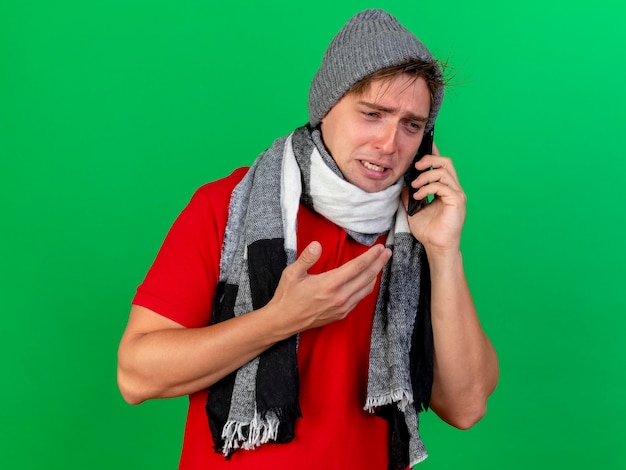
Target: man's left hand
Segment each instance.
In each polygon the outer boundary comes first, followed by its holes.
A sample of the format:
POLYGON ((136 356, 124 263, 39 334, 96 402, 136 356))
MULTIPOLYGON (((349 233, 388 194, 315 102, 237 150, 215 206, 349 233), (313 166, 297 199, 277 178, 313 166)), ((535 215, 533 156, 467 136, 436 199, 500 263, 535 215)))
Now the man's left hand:
MULTIPOLYGON (((460 250, 460 239, 466 213, 466 196, 459 182, 456 171, 450 158, 441 156, 437 147, 433 143, 433 154, 426 155, 415 164, 417 169, 423 171, 411 184, 414 188, 419 188, 415 195, 418 200, 431 196, 435 197, 432 201, 412 216, 407 217, 412 234, 426 247, 427 252, 438 251, 460 250)), ((402 195, 403 203, 407 208, 409 195, 408 188, 404 188, 402 195)))

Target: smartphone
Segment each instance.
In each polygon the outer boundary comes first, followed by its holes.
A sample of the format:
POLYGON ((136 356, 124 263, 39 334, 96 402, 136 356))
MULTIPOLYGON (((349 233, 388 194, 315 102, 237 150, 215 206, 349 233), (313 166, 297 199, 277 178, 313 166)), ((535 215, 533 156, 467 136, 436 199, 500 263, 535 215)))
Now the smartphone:
POLYGON ((422 172, 415 168, 415 163, 421 159, 425 154, 432 154, 433 148, 434 127, 432 129, 424 134, 423 138, 418 150, 409 170, 408 180, 407 184, 409 185, 409 192, 408 213, 410 217, 420 210, 426 205, 428 204, 428 198, 426 198, 419 200, 414 199, 413 195, 418 191, 410 185, 422 172))

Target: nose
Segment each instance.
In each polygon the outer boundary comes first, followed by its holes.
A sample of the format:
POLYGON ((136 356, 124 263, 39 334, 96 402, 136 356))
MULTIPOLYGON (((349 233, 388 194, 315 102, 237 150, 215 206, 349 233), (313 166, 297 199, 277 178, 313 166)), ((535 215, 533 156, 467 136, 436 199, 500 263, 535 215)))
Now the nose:
POLYGON ((386 123, 380 126, 375 145, 377 151, 378 149, 381 153, 389 155, 395 153, 397 148, 397 136, 398 128, 395 123, 386 123))

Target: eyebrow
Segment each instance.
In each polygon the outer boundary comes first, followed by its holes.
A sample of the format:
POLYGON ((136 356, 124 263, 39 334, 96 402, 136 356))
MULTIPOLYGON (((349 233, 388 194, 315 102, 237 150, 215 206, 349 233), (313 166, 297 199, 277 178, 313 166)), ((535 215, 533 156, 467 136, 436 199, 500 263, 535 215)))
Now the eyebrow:
MULTIPOLYGON (((365 101, 362 100, 358 102, 358 104, 366 106, 375 110, 387 113, 393 114, 397 113, 397 109, 384 106, 378 104, 365 101)), ((404 117, 408 119, 413 121, 424 122, 428 122, 428 117, 418 115, 411 113, 407 113, 404 117)))

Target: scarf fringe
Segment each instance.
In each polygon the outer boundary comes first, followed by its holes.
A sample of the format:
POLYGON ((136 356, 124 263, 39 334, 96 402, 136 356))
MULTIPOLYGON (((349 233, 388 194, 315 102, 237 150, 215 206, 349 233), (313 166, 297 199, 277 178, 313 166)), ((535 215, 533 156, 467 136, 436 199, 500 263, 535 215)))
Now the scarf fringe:
POLYGON ((410 468, 412 468, 416 465, 422 462, 428 458, 428 454, 424 449, 424 453, 413 459, 410 463, 410 468))
POLYGON ((233 420, 228 421, 224 427, 222 434, 224 441, 224 445, 222 451, 225 456, 232 454, 235 450, 240 449, 251 450, 263 444, 277 439, 280 422, 278 418, 271 416, 263 419, 256 413, 249 423, 233 420))
POLYGON ((397 390, 394 390, 387 394, 380 396, 368 397, 364 409, 370 413, 374 413, 380 407, 395 403, 400 411, 405 411, 406 407, 413 403, 413 394, 406 390, 401 389, 397 390))

